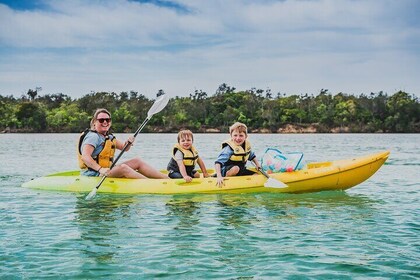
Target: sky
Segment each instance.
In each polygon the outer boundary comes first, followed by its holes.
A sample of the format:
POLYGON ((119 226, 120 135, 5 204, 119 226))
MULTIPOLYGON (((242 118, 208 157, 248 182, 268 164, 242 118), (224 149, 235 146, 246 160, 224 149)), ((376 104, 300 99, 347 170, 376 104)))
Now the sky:
POLYGON ((354 95, 375 93, 382 91, 390 95, 400 90, 420 97, 420 0, 414 0, 182 0, 67 0, 16 0, 0 1, 0 95, 19 97, 40 86, 39 95, 62 93, 77 99, 91 92, 118 92, 134 90, 152 99, 161 88, 171 96, 187 96, 201 90, 212 96, 222 82, 239 90, 270 89, 273 94, 318 94, 323 88, 334 94, 341 92, 354 95))

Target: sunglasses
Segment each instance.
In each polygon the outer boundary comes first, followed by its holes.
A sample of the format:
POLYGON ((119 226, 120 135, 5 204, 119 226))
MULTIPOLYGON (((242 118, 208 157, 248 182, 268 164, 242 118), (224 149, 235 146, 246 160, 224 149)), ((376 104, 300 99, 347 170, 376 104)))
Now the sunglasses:
POLYGON ((111 120, 111 118, 99 118, 101 119, 96 119, 101 123, 103 123, 105 120, 108 124, 111 120))

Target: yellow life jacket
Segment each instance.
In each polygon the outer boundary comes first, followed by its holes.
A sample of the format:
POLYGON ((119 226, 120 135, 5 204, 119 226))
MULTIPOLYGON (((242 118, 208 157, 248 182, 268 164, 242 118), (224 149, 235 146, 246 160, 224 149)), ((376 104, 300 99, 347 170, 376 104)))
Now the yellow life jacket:
POLYGON ((187 150, 183 148, 178 144, 175 145, 174 145, 172 153, 173 153, 173 158, 175 161, 175 153, 179 150, 183 155, 183 162, 186 167, 193 166, 191 167, 195 167, 198 157, 198 152, 193 145, 191 148, 187 150))
POLYGON ((245 140, 244 144, 240 146, 236 145, 231 139, 222 143, 222 148, 226 147, 228 144, 233 151, 233 153, 229 159, 230 161, 234 162, 238 162, 245 163, 248 159, 250 155, 251 150, 251 146, 249 140, 245 140))
MULTIPOLYGON (((102 144, 102 150, 94 159, 101 167, 108 168, 112 165, 113 159, 115 153, 116 147, 116 137, 111 134, 109 134, 105 136, 105 140, 102 144), (112 135, 112 140, 111 138, 112 135)), ((86 164, 82 161, 82 153, 81 149, 83 141, 88 132, 90 132, 99 133, 93 130, 87 129, 86 130, 82 132, 79 138, 78 147, 77 146, 79 167, 82 169, 86 169, 88 168, 86 164)))

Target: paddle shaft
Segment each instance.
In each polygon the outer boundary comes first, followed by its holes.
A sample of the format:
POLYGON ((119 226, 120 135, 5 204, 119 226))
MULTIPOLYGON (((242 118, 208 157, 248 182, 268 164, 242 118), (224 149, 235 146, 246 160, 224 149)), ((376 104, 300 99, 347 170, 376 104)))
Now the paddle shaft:
POLYGON ((257 170, 268 179, 270 178, 268 174, 261 168, 258 168, 257 166, 257 170))
POLYGON ((268 174, 260 167, 259 168, 253 160, 252 163, 255 167, 256 169, 257 170, 268 179, 270 178, 268 174))

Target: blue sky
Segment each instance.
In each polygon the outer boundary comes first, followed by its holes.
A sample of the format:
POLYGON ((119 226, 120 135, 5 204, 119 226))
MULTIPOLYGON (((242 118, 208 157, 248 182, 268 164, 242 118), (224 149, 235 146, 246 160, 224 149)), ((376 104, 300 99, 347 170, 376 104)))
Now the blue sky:
POLYGON ((93 91, 137 91, 153 99, 160 88, 172 96, 187 96, 197 90, 203 90, 212 96, 220 84, 225 83, 240 90, 270 88, 273 93, 300 94, 318 94, 321 89, 327 89, 334 94, 340 92, 355 94, 383 91, 391 95, 400 89, 420 97, 420 1, 416 0, 282 0, 182 0, 176 1, 154 0, 145 1, 111 0, 62 0, 0 1, 0 94, 19 96, 36 87, 42 87, 40 94, 63 93, 77 98, 93 91))

